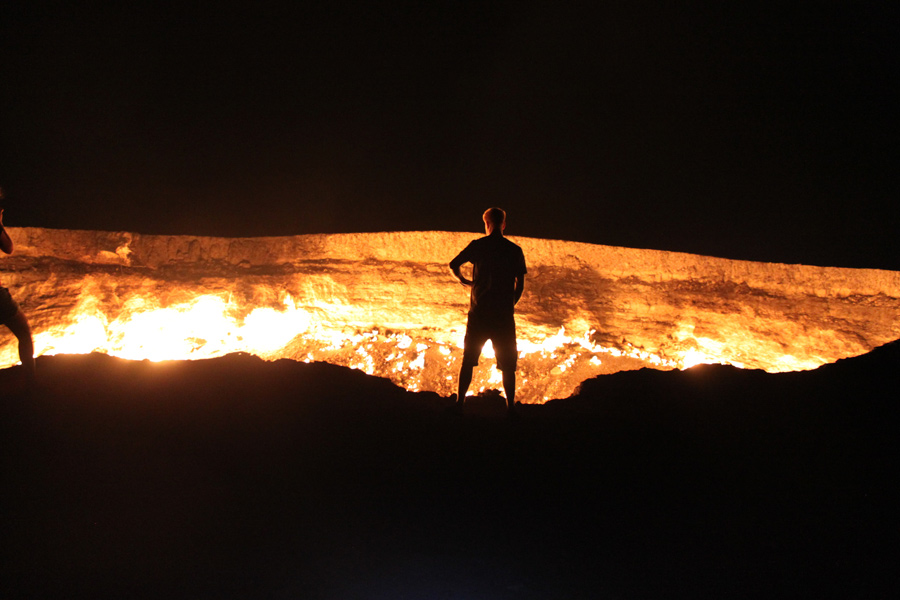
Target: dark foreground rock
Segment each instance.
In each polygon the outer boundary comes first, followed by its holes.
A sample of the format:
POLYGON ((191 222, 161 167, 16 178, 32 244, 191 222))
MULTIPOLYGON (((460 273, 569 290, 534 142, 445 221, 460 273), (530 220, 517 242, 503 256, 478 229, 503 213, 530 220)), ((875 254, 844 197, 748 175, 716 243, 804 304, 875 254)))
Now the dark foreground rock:
POLYGON ((205 361, 168 363, 128 362, 100 355, 39 358, 41 387, 29 395, 17 392, 17 368, 0 372, 0 458, 3 467, 0 512, 0 598, 632 598, 893 597, 900 583, 895 565, 900 564, 900 412, 896 398, 900 348, 895 344, 810 372, 774 375, 725 367, 702 367, 683 372, 628 371, 586 382, 576 397, 523 408, 521 420, 508 422, 496 397, 479 398, 462 418, 444 412, 449 401, 432 394, 410 394, 385 381, 331 365, 263 361, 243 354, 205 361))

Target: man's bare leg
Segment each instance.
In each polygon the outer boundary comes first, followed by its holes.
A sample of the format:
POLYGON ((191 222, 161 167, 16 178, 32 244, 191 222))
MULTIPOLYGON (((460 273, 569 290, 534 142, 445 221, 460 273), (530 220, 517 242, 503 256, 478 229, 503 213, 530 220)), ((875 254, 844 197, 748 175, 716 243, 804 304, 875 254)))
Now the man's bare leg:
POLYGON ((474 366, 463 364, 460 369, 458 380, 457 406, 461 407, 463 406, 466 394, 472 381, 474 366))
POLYGON ((515 370, 508 370, 502 372, 503 385, 507 400, 509 413, 513 413, 515 410, 515 397, 516 375, 515 370))
POLYGON ((31 329, 29 323, 21 310, 8 320, 5 324, 16 337, 18 341, 18 352, 20 361, 24 369, 29 382, 34 382, 36 377, 35 369, 34 348, 31 329))

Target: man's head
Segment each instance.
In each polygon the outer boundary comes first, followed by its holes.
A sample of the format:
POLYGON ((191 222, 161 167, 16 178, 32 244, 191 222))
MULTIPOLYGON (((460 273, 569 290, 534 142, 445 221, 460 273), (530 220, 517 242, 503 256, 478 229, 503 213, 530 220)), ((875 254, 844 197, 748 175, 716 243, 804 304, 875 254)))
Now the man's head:
POLYGON ((488 235, 492 234, 494 231, 498 231, 502 233, 505 228, 506 222, 506 214, 504 210, 496 207, 492 207, 485 211, 483 218, 485 225, 485 230, 488 235))

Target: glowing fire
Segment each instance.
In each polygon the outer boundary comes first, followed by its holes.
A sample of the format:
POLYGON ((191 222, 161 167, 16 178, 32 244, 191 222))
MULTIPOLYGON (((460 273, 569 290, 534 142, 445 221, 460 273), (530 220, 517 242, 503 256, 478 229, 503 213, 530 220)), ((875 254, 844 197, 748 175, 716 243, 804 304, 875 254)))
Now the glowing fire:
MULTIPOLYGON (((474 235, 442 232, 420 232, 235 239, 12 228, 17 254, 0 262, 3 278, 33 323, 36 355, 100 352, 127 359, 161 361, 211 358, 240 351, 271 360, 326 361, 385 377, 410 390, 454 393, 465 328, 466 291, 453 280, 446 267, 453 249, 463 247, 474 235)), ((722 363, 774 372, 807 369, 865 351, 900 336, 900 273, 752 263, 678 254, 515 237, 529 259, 529 279, 517 312, 519 339, 518 400, 534 402, 572 395, 582 381, 603 374, 645 367, 661 369, 688 368, 701 363, 722 363)), ((474 392, 502 387, 489 344, 470 388, 474 392)), ((17 363, 15 342, 0 336, 0 369, 17 363)))
MULTIPOLYGON (((448 394, 455 388, 455 377, 462 352, 464 322, 447 336, 436 335, 430 339, 414 339, 408 333, 379 328, 360 331, 343 325, 332 318, 321 318, 322 312, 298 305, 288 292, 283 294, 277 307, 247 307, 220 295, 200 294, 189 300, 164 306, 155 299, 136 295, 125 300, 118 314, 111 317, 91 289, 84 291, 68 320, 34 335, 36 355, 102 353, 129 360, 191 360, 217 357, 241 351, 269 359, 288 358, 306 362, 325 361, 358 369, 373 375, 384 376, 412 391, 427 390, 448 394)), ((577 338, 568 336, 562 327, 557 333, 540 340, 520 340, 520 381, 526 401, 539 402, 549 399, 559 386, 548 385, 547 373, 557 376, 567 372, 578 372, 579 381, 597 374, 607 358, 631 357, 664 368, 677 368, 679 364, 636 349, 621 350, 602 346, 591 341, 592 330, 577 338)), ((483 351, 483 366, 477 370, 470 393, 500 387, 503 378, 495 366, 493 349, 488 341, 483 351)), ((14 348, 9 344, 0 355, 1 367, 17 364, 14 348)))
POLYGON ((36 351, 39 355, 72 354, 99 352, 126 359, 160 361, 210 358, 234 352, 246 352, 265 357, 275 354, 296 336, 304 333, 310 326, 310 316, 294 306, 289 295, 285 295, 282 311, 267 307, 254 308, 241 319, 239 309, 224 298, 212 295, 201 295, 188 302, 162 307, 155 300, 138 297, 125 302, 123 316, 110 320, 93 296, 84 297, 75 311, 72 324, 44 331, 35 336, 36 351))

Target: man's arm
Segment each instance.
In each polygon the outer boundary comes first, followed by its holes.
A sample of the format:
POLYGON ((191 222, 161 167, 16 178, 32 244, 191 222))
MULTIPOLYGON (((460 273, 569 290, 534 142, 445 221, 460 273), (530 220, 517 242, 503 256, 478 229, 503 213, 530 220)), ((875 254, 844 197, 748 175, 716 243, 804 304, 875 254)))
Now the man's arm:
POLYGON ((2 219, 3 209, 0 209, 0 250, 7 254, 11 254, 14 248, 12 240, 3 226, 2 219))
POLYGON ((525 273, 520 275, 515 278, 515 303, 517 304, 523 293, 524 289, 525 277, 525 273))
POLYGON ((472 286, 473 282, 464 276, 461 272, 461 266, 470 261, 464 257, 465 249, 450 262, 449 266, 456 279, 466 286, 472 286))
POLYGON ((470 280, 463 275, 460 270, 461 265, 455 265, 451 262, 450 268, 453 274, 459 282, 466 286, 472 286, 474 282, 470 280))
POLYGON ((521 250, 521 248, 518 248, 518 265, 517 269, 519 273, 516 277, 515 282, 514 295, 516 305, 524 292, 525 278, 527 270, 524 255, 521 250))

